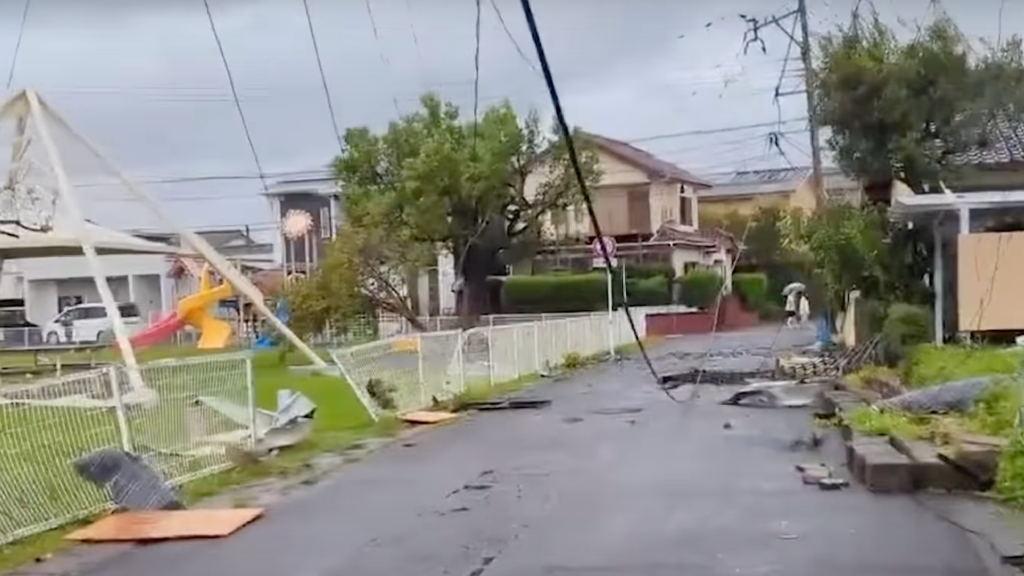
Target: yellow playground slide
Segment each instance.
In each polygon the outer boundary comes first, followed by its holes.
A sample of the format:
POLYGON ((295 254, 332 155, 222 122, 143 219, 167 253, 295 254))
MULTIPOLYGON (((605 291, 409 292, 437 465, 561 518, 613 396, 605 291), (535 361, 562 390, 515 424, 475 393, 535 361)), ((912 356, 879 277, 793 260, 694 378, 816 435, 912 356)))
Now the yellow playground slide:
POLYGON ((208 267, 204 267, 200 277, 199 289, 195 294, 182 298, 177 305, 177 315, 187 324, 200 332, 200 339, 197 345, 197 349, 221 349, 226 347, 230 342, 233 330, 229 323, 214 317, 212 313, 212 307, 218 302, 232 296, 233 292, 231 285, 225 282, 213 287, 210 273, 208 267))

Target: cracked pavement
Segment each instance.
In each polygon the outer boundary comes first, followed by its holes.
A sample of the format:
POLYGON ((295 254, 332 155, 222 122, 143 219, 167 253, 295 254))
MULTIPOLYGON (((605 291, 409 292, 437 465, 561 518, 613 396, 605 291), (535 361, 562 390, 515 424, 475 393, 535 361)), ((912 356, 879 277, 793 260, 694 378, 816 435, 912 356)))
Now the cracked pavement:
MULTIPOLYGON (((821 457, 792 449, 794 439, 810 432, 808 412, 797 409, 767 410, 720 406, 715 403, 730 391, 707 386, 693 403, 673 404, 657 389, 639 360, 632 359, 579 371, 565 380, 541 385, 527 394, 554 400, 546 409, 483 413, 388 446, 269 508, 265 517, 231 537, 222 540, 179 542, 135 547, 76 573, 93 576, 219 576, 236 573, 252 576, 394 576, 399 574, 472 576, 587 575, 660 576, 664 575, 907 576, 976 576, 985 572, 965 534, 907 498, 873 496, 856 487, 830 493, 803 484, 793 465, 821 457)), ((697 336, 668 341, 652 352, 658 365, 683 365, 680 355, 706 350, 709 337, 697 336)), ((747 333, 720 334, 714 342, 718 350, 754 350, 766 348, 777 331, 760 329, 747 333)), ((784 346, 809 343, 809 337, 792 332, 784 346)), ((736 362, 752 362, 749 355, 737 354, 736 362)))

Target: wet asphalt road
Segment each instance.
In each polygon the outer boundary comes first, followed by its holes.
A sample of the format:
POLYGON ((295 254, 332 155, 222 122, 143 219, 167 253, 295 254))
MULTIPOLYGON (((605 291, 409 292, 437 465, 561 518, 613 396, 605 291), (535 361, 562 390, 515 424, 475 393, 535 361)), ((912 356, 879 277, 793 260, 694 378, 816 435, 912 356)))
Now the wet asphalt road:
MULTIPOLYGON (((235 573, 250 576, 541 576, 783 575, 788 576, 976 576, 985 572, 965 534, 907 498, 871 496, 857 488, 828 493, 802 485, 792 465, 821 457, 791 450, 791 440, 809 432, 808 414, 801 410, 745 409, 715 404, 727 390, 707 386, 697 400, 679 406, 655 389, 639 361, 629 361, 583 371, 569 379, 537 388, 531 395, 552 398, 553 405, 543 410, 486 413, 418 436, 408 445, 391 445, 268 510, 266 517, 226 540, 139 546, 83 573, 98 576, 222 576, 235 573)), ((687 349, 701 350, 707 340, 689 338, 665 343, 653 352, 659 366, 680 365, 687 349)), ((718 336, 719 348, 756 350, 775 334, 764 330, 753 334, 718 336)))

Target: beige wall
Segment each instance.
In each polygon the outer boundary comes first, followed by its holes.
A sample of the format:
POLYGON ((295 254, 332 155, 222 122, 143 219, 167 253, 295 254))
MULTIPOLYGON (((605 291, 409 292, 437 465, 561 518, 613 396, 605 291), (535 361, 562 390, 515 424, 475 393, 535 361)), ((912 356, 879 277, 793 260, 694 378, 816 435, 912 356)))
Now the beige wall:
POLYGON ((718 217, 734 212, 744 215, 750 215, 759 208, 766 207, 774 207, 784 209, 789 207, 791 192, 782 192, 775 194, 763 194, 755 196, 718 198, 700 198, 699 210, 702 215, 709 218, 718 217))
MULTIPOLYGON (((609 235, 622 235, 638 233, 654 233, 664 221, 672 220, 680 223, 680 186, 679 182, 651 181, 645 173, 613 156, 599 151, 598 158, 601 175, 600 183, 592 189, 595 211, 603 232, 609 235), (647 196, 646 203, 650 218, 640 227, 635 226, 636 222, 630 222, 629 197, 630 191, 644 191, 647 196)), ((544 215, 542 226, 547 237, 581 237, 593 235, 592 228, 585 206, 570 207, 564 214, 544 215)), ((529 198, 535 197, 539 187, 549 175, 549 166, 544 164, 528 176, 524 193, 529 198)), ((692 187, 683 187, 689 198, 694 198, 692 187)), ((695 227, 698 219, 694 209, 695 227)))
POLYGON ((1020 255, 1024 253, 1024 232, 963 234, 958 237, 957 305, 959 330, 966 332, 1000 330, 1024 330, 1024 308, 1021 304, 1021 295, 1024 291, 1024 269, 1016 264, 1020 255))

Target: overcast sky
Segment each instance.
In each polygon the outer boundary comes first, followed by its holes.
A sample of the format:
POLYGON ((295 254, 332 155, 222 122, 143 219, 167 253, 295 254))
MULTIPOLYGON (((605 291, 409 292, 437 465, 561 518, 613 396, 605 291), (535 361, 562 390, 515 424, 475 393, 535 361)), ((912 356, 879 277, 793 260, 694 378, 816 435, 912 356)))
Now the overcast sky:
MULTIPOLYGON (((10 90, 33 87, 83 133, 101 145, 129 173, 142 180, 219 176, 237 179, 152 185, 182 224, 197 227, 250 225, 265 230, 272 224, 256 169, 201 0, 32 0, 10 90)), ((776 106, 772 94, 782 72, 789 40, 780 30, 765 32, 766 55, 755 46, 744 56, 742 13, 760 17, 787 12, 796 2, 740 0, 700 3, 659 0, 628 2, 621 0, 536 0, 535 13, 570 122, 596 133, 632 141, 687 169, 702 174, 787 164, 787 160, 765 146, 768 132, 784 133, 783 150, 790 163, 809 164, 803 94, 786 97, 776 106), (764 126, 715 132, 752 124, 764 126)), ((472 113, 475 4, 470 0, 369 0, 377 36, 364 0, 308 0, 338 121, 342 128, 364 124, 381 129, 400 112, 413 110, 422 91, 434 90, 472 113)), ((264 173, 317 170, 338 151, 301 0, 209 0, 264 173)), ((483 0, 480 80, 481 106, 508 98, 521 110, 537 108, 550 117, 548 96, 534 67, 536 60, 517 0, 495 0, 527 63, 504 31, 489 0, 483 0)), ((1004 36, 1024 28, 1024 2, 946 0, 944 7, 970 36, 996 37, 1001 28, 1004 36)), ((0 0, 0 86, 6 83, 25 3, 21 0, 0 0)), ((808 0, 812 33, 819 33, 847 19, 854 0, 808 0)), ((877 9, 890 21, 928 18, 929 0, 878 0, 877 9)), ((795 49, 782 89, 800 89, 795 49)), ((105 206, 107 221, 125 211, 105 206)))

